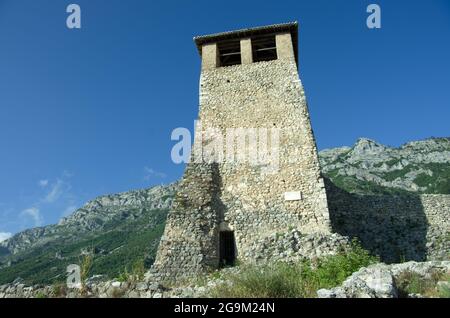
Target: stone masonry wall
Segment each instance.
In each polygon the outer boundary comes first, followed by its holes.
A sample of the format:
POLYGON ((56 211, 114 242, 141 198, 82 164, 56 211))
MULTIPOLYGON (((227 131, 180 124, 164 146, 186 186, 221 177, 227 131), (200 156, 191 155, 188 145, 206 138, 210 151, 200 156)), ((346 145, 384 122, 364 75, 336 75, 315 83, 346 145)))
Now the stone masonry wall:
POLYGON ((174 202, 153 269, 154 275, 162 279, 173 280, 188 276, 193 276, 200 271, 219 267, 219 231, 224 230, 233 230, 238 259, 245 262, 255 247, 254 243, 278 232, 298 230, 304 233, 330 233, 330 225, 324 181, 321 177, 316 146, 311 127, 305 96, 294 59, 280 59, 271 61, 225 67, 202 69, 200 85, 200 115, 201 129, 196 130, 194 150, 200 143, 206 148, 211 141, 211 137, 202 133, 214 128, 215 134, 226 137, 228 128, 279 128, 279 158, 274 158, 280 168, 273 173, 267 173, 267 166, 275 166, 273 161, 257 165, 248 162, 224 161, 217 163, 189 163, 174 202), (294 191, 301 193, 301 201, 286 201, 283 194, 294 191))
POLYGON ((174 201, 172 208, 167 218, 165 230, 161 239, 154 265, 150 273, 156 280, 165 281, 179 281, 188 276, 195 275, 210 268, 218 268, 218 224, 220 217, 220 206, 218 199, 217 165, 211 164, 196 164, 192 163, 187 166, 174 201))
POLYGON ((413 260, 417 261, 432 260, 450 260, 450 195, 403 195, 399 196, 383 195, 363 195, 351 194, 336 187, 327 180, 327 192, 329 203, 330 215, 333 231, 345 236, 356 237, 360 240, 363 246, 374 254, 380 256, 382 261, 389 263, 413 260))
POLYGON ((262 237, 283 229, 297 228, 304 232, 329 231, 329 220, 325 189, 321 176, 316 146, 311 127, 304 91, 300 81, 295 61, 289 59, 210 69, 202 72, 200 103, 200 118, 203 130, 210 128, 218 128, 223 136, 228 136, 227 128, 278 128, 280 132, 280 145, 279 170, 272 174, 263 174, 267 165, 256 166, 249 164, 224 162, 219 168, 222 183, 221 198, 225 207, 224 220, 235 233, 239 251, 256 239, 254 235, 262 237), (299 191, 302 195, 302 201, 284 201, 284 192, 299 191))

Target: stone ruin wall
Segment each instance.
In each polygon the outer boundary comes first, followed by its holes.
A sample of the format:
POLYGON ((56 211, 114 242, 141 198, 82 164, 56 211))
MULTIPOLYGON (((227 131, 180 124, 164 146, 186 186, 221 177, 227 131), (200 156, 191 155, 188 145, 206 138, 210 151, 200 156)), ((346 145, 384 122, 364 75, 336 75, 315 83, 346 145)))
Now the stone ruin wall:
POLYGON ((375 255, 379 255, 382 261, 389 263, 408 261, 441 260, 450 260, 450 195, 419 195, 415 194, 407 195, 365 195, 351 194, 334 186, 330 181, 326 180, 331 222, 333 231, 345 236, 358 238, 364 247, 375 255))
MULTIPOLYGON (((241 251, 240 257, 248 262, 261 261, 265 262, 279 260, 294 261, 334 254, 343 247, 348 247, 349 239, 356 238, 374 255, 379 255, 381 261, 387 263, 395 263, 407 261, 450 260, 450 195, 364 195, 352 194, 336 187, 329 180, 325 180, 331 221, 332 234, 320 232, 312 233, 302 233, 298 229, 284 228, 267 235, 254 234, 251 243, 241 251)), ((161 251, 171 251, 172 255, 160 254, 164 261, 165 271, 157 275, 169 278, 186 276, 182 268, 189 268, 197 274, 217 264, 217 234, 219 229, 213 226, 221 219, 219 213, 212 213, 221 209, 220 191, 214 180, 218 177, 219 166, 204 165, 193 168, 189 167, 186 171, 184 182, 193 178, 190 172, 197 178, 203 171, 202 181, 210 185, 200 189, 197 185, 197 180, 181 188, 174 205, 174 211, 180 211, 177 218, 173 212, 165 231, 170 240, 160 242, 166 246, 161 251), (180 202, 205 197, 203 211, 197 213, 198 202, 184 203, 180 207, 180 202), (183 213, 193 214, 192 222, 187 224, 183 213), (192 239, 188 245, 184 241, 188 236, 192 239), (175 237, 180 238, 178 242, 173 241, 175 237), (195 191, 195 196, 187 195, 195 191), (191 259, 197 260, 194 266, 191 259), (205 259, 205 255, 213 256, 205 259)))
POLYGON ((162 281, 181 281, 186 277, 195 275, 205 271, 212 267, 217 267, 219 261, 218 248, 218 232, 219 214, 217 208, 220 204, 219 191, 217 184, 217 168, 213 165, 192 163, 187 165, 185 172, 167 219, 164 233, 161 239, 155 261, 149 275, 154 279, 162 281))
POLYGON ((321 176, 316 147, 311 128, 304 91, 298 76, 295 60, 277 60, 265 62, 220 68, 203 71, 201 81, 200 117, 203 129, 216 128, 225 136, 227 128, 276 128, 280 130, 280 149, 279 170, 274 173, 264 173, 265 165, 256 166, 248 164, 226 162, 218 165, 221 187, 221 197, 224 207, 224 220, 235 233, 239 251, 259 237, 263 237, 278 231, 294 228, 300 229, 304 232, 329 231, 329 220, 325 189, 321 176), (302 199, 297 201, 285 201, 284 192, 299 191, 302 195, 302 199))
MULTIPOLYGON (((225 137, 227 128, 280 128, 280 146, 279 171, 271 174, 264 173, 265 165, 256 166, 248 163, 235 162, 207 163, 188 163, 177 197, 174 201, 153 269, 154 275, 160 278, 175 279, 193 275, 206 269, 217 268, 219 264, 218 235, 220 230, 234 230, 238 260, 244 261, 255 241, 262 239, 275 233, 296 229, 304 233, 330 233, 330 225, 324 181, 321 177, 316 146, 311 127, 304 91, 298 75, 296 61, 291 58, 225 67, 202 69, 200 85, 200 119, 203 132, 210 128, 217 129, 225 137), (301 191, 301 201, 285 201, 284 194, 292 191, 301 191)), ((194 139, 199 140, 198 130, 194 139)), ((203 145, 209 142, 205 139, 203 145)))

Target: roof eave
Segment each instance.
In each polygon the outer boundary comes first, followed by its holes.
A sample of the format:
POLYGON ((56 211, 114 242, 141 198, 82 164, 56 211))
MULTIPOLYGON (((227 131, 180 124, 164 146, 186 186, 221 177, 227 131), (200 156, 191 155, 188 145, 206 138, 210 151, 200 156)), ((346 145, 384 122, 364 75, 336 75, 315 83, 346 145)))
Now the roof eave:
POLYGON ((200 55, 202 54, 202 47, 204 44, 217 42, 225 40, 241 38, 248 36, 252 36, 262 34, 274 33, 285 32, 289 32, 292 34, 292 38, 297 58, 297 49, 298 27, 298 21, 293 22, 263 26, 232 31, 223 32, 209 35, 197 36, 193 38, 198 50, 200 55))

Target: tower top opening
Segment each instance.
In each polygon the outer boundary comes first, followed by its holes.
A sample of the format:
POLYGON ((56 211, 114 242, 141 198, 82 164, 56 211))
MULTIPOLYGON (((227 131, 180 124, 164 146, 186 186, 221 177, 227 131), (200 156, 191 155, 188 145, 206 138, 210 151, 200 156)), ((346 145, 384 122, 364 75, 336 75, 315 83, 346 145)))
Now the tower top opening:
POLYGON ((216 43, 232 43, 241 39, 250 38, 255 38, 259 39, 268 38, 276 34, 285 33, 289 33, 291 34, 293 49, 294 49, 295 59, 298 65, 298 21, 270 25, 225 32, 199 36, 194 37, 194 41, 196 45, 200 55, 202 55, 202 47, 207 44, 216 43))

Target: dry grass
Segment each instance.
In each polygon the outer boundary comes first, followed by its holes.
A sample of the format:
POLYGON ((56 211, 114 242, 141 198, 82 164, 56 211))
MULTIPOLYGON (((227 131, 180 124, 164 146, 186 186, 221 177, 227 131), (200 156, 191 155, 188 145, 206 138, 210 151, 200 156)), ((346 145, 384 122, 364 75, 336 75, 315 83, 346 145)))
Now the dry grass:
POLYGON ((432 273, 430 277, 423 277, 414 272, 406 271, 401 273, 398 277, 395 282, 397 287, 399 291, 399 297, 406 298, 410 294, 418 294, 422 295, 426 297, 437 298, 450 298, 450 292, 449 288, 444 287, 439 289, 436 284, 440 281, 450 281, 450 273, 444 273, 436 271, 432 273))

